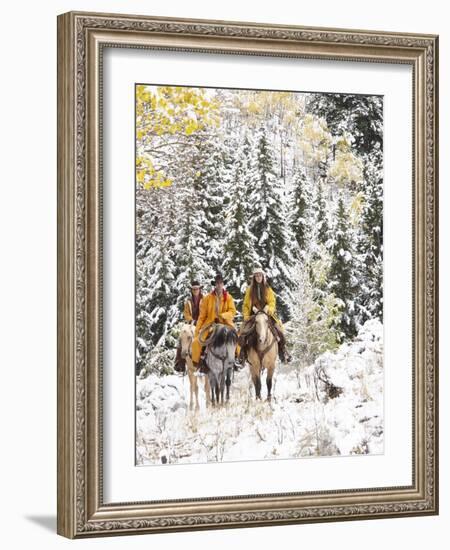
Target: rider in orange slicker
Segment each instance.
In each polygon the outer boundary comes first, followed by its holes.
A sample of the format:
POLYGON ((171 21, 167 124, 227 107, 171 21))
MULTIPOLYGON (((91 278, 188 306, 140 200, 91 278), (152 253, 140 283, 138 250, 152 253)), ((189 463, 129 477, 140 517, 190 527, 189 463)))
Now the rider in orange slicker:
MULTIPOLYGON (((192 359, 194 366, 199 367, 202 351, 202 346, 199 341, 198 337, 202 329, 215 323, 223 324, 231 327, 235 327, 233 321, 237 311, 232 296, 224 289, 224 281, 222 276, 219 272, 211 283, 215 288, 203 298, 200 307, 200 311, 195 331, 195 337, 192 346, 192 359)), ((204 339, 208 335, 203 335, 204 339)))

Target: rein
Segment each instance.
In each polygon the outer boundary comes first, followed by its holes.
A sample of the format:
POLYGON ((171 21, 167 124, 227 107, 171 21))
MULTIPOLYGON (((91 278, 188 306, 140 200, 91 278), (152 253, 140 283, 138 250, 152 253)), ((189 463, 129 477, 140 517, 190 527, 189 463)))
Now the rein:
POLYGON ((254 331, 255 327, 255 316, 251 316, 244 326, 244 328, 241 328, 240 332, 240 336, 245 336, 250 333, 254 331))
POLYGON ((261 365, 262 367, 263 358, 274 345, 276 341, 276 339, 272 334, 273 339, 271 343, 262 350, 260 350, 256 348, 254 349, 258 356, 261 365))
POLYGON ((223 357, 215 353, 212 348, 208 348, 208 352, 212 354, 215 358, 221 360, 223 364, 227 357, 226 355, 224 356, 223 357))

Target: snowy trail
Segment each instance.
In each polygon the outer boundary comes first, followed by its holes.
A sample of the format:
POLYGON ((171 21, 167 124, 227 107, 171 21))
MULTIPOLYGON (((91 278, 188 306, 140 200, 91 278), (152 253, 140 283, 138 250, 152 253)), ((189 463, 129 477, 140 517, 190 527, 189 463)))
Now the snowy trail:
POLYGON ((141 465, 169 463, 197 463, 245 460, 362 454, 378 454, 383 452, 383 376, 381 342, 383 329, 373 323, 358 341, 341 346, 335 353, 325 353, 312 365, 301 372, 290 366, 278 366, 275 372, 272 402, 265 401, 267 393, 264 375, 262 401, 255 400, 248 367, 236 374, 231 388, 230 403, 220 408, 206 408, 204 392, 200 390, 200 411, 189 410, 189 379, 172 375, 160 378, 153 375, 137 382, 137 463, 141 465), (326 367, 326 371, 334 383, 343 389, 342 395, 329 400, 313 375, 318 365, 326 367))

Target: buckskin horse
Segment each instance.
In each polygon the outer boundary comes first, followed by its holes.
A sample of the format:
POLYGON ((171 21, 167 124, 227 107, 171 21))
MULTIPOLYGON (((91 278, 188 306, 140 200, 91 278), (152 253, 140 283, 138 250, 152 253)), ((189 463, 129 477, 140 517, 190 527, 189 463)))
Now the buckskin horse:
POLYGON ((251 376, 255 389, 255 394, 257 399, 261 399, 261 375, 265 368, 267 372, 266 382, 267 386, 267 399, 271 401, 272 380, 278 354, 278 342, 271 327, 272 320, 266 312, 260 311, 250 318, 247 326, 243 328, 243 332, 242 336, 246 337, 247 357, 250 367, 251 376))

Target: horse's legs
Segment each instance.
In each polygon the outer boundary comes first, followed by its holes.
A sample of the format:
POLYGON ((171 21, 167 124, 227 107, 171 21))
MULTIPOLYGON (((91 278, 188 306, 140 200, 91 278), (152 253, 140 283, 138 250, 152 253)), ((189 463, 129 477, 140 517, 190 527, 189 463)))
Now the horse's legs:
POLYGON ((198 389, 198 379, 196 375, 195 377, 195 369, 192 364, 190 369, 189 370, 189 375, 191 390, 191 402, 190 407, 192 410, 193 402, 193 395, 195 396, 196 410, 199 410, 198 389))
POLYGON ((214 408, 215 405, 215 391, 216 383, 215 378, 210 378, 210 383, 211 399, 211 403, 214 408))
POLYGON ((192 410, 194 406, 194 398, 195 396, 196 407, 197 411, 199 409, 198 392, 198 379, 195 375, 195 369, 193 366, 190 356, 189 355, 186 359, 187 375, 188 373, 190 392, 190 396, 189 409, 192 410))
POLYGON ((226 380, 226 400, 229 401, 230 394, 231 376, 231 369, 227 369, 226 380))
POLYGON ((195 378, 189 368, 188 369, 189 386, 190 392, 190 396, 189 409, 192 410, 193 406, 193 387, 195 383, 195 378))
POLYGON ((260 366, 259 361, 253 349, 251 349, 248 357, 250 364, 250 371, 252 380, 255 390, 255 397, 260 400, 261 394, 260 366))
POLYGON ((190 409, 194 408, 193 407, 194 398, 195 396, 195 407, 197 411, 199 409, 198 392, 198 379, 193 372, 190 376, 190 393, 191 391, 190 400, 190 409))
POLYGON ((208 376, 205 376, 205 384, 204 388, 205 392, 206 406, 210 406, 211 404, 211 388, 210 381, 208 376))
POLYGON ((267 389, 268 393, 267 396, 267 400, 271 400, 272 379, 273 375, 273 369, 268 369, 267 372, 267 379, 266 377, 267 389))
POLYGON ((223 405, 224 403, 224 397, 225 379, 225 374, 223 371, 221 376, 220 383, 220 404, 223 405))
POLYGON ((219 384, 214 374, 209 378, 209 382, 211 393, 211 402, 212 406, 214 406, 219 403, 218 402, 219 392, 218 393, 219 388, 219 384))
POLYGON ((216 379, 214 384, 215 392, 215 403, 216 405, 220 405, 220 390, 219 381, 217 380, 216 379))
POLYGON ((261 397, 261 383, 260 374, 258 373, 252 373, 252 378, 255 389, 255 394, 257 399, 260 399, 261 397))
POLYGON ((199 391, 198 384, 198 378, 195 376, 194 375, 195 381, 194 390, 195 394, 196 408, 198 411, 200 407, 199 405, 198 392, 199 391))

